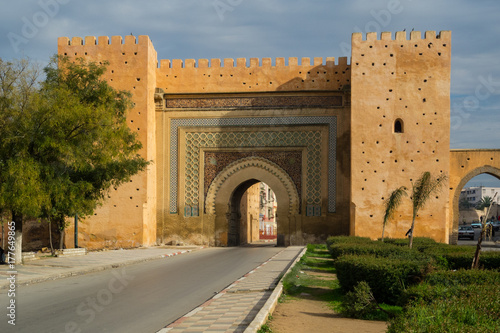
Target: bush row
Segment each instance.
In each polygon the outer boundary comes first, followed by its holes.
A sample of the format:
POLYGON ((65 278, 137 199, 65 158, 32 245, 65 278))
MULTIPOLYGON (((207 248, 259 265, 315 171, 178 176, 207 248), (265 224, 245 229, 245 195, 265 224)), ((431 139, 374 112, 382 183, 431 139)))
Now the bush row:
POLYGON ((426 272, 429 268, 429 261, 424 259, 377 257, 370 255, 345 255, 336 260, 335 265, 339 282, 344 292, 352 291, 357 284, 362 281, 366 281, 370 287, 376 300, 383 303, 396 304, 400 296, 405 288, 422 280, 426 272))
MULTIPOLYGON (((383 242, 357 237, 330 237, 327 243, 330 253, 335 260, 338 280, 344 292, 350 292, 363 281, 367 283, 369 290, 379 303, 397 304, 404 307, 404 312, 390 321, 389 332, 500 332, 500 257, 500 252, 481 252, 480 261, 481 270, 470 270, 476 247, 458 246, 439 244, 428 238, 414 238, 413 249, 408 249, 408 239, 388 239, 383 242)), ((353 309, 357 312, 358 299, 354 301, 353 309)), ((360 302, 360 306, 364 309, 364 303, 360 302)))
MULTIPOLYGON (((368 238, 343 236, 334 236, 327 239, 327 247, 332 257, 337 259, 345 255, 373 255, 377 257, 406 258, 413 258, 419 260, 429 259, 438 268, 446 268, 454 270, 461 269, 470 269, 476 248, 468 246, 457 246, 437 243, 433 240, 428 238, 418 237, 414 237, 413 249, 409 249, 407 239, 387 239, 383 242, 379 241, 373 241, 368 238)), ((480 257, 480 268, 491 270, 495 270, 500 269, 500 252, 486 251, 482 251, 480 257)))
POLYGON ((432 286, 427 282, 415 288, 421 290, 426 289, 425 293, 427 297, 415 299, 406 307, 404 313, 392 319, 389 325, 388 332, 461 332, 500 332, 500 291, 500 284, 486 284, 456 285, 451 287, 447 287, 439 284, 432 286))
POLYGON ((472 285, 479 285, 486 289, 490 286, 500 285, 500 272, 496 271, 482 270, 462 270, 457 271, 443 270, 430 273, 425 276, 423 283, 412 286, 403 292, 399 300, 399 305, 407 307, 413 304, 428 303, 440 299, 446 299, 459 296, 472 285))

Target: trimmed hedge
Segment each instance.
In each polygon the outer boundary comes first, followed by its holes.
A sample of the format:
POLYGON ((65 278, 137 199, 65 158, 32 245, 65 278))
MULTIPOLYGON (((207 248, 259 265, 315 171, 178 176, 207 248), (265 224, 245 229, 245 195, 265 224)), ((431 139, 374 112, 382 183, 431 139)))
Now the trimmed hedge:
POLYGON ((458 333, 467 332, 500 332, 500 299, 498 296, 500 293, 500 284, 483 284, 477 285, 461 286, 447 289, 458 291, 458 293, 449 293, 446 298, 442 297, 432 300, 428 302, 422 299, 411 303, 411 306, 407 307, 404 313, 391 320, 389 327, 387 332, 395 333, 404 332, 454 332, 458 333))
POLYGON ((412 303, 430 303, 439 299, 448 299, 451 297, 459 297, 470 285, 482 285, 486 286, 496 285, 500 285, 500 272, 484 270, 462 270, 455 271, 438 271, 426 275, 423 283, 413 286, 404 291, 398 303, 402 306, 407 306, 412 303))
POLYGON ((330 252, 331 251, 331 247, 338 244, 368 244, 374 242, 370 239, 365 237, 349 236, 330 236, 332 237, 328 237, 326 241, 327 248, 330 252))
POLYGON ((500 252, 481 250, 480 267, 485 270, 470 270, 476 247, 440 244, 429 238, 414 238, 413 249, 408 249, 409 239, 387 239, 383 242, 371 240, 367 238, 342 236, 328 238, 327 243, 328 250, 333 257, 338 279, 344 293, 351 292, 358 283, 365 281, 369 286, 377 302, 400 305, 405 308, 405 312, 390 321, 389 332, 500 332, 500 257, 500 252), (449 270, 436 270, 442 267, 449 270))
POLYGON ((386 244, 381 242, 374 241, 370 243, 362 243, 358 244, 344 243, 333 244, 330 248, 330 253, 333 259, 337 259, 345 255, 372 255, 376 257, 406 258, 421 259, 430 258, 430 256, 408 248, 409 247, 402 247, 390 244, 386 244))
MULTIPOLYGON (((413 242, 413 248, 418 250, 418 251, 422 252, 428 248, 433 247, 439 244, 434 240, 430 238, 424 237, 414 237, 413 242)), ((405 238, 406 239, 395 239, 387 238, 389 239, 384 239, 384 243, 396 245, 402 247, 409 247, 409 239, 405 238)))
POLYGON ((344 292, 352 291, 357 284, 362 281, 366 281, 369 285, 377 302, 381 303, 396 304, 404 289, 422 280, 429 267, 429 260, 421 260, 402 258, 387 258, 368 256, 345 255, 336 260, 335 265, 337 272, 337 277, 344 292))
MULTIPOLYGON (((458 246, 442 244, 437 244, 436 246, 424 250, 424 252, 436 258, 443 258, 448 264, 448 268, 452 270, 465 269, 471 269, 472 261, 477 247, 467 246, 458 246)), ((500 252, 496 251, 486 251, 482 250, 480 254, 479 264, 480 268, 491 270, 496 270, 500 269, 500 252)))
POLYGON ((425 278, 425 282, 426 282, 432 285, 438 285, 438 284, 447 286, 454 285, 464 285, 466 286, 472 284, 500 284, 500 272, 496 271, 482 270, 465 270, 461 270, 453 271, 438 271, 428 274, 425 278))

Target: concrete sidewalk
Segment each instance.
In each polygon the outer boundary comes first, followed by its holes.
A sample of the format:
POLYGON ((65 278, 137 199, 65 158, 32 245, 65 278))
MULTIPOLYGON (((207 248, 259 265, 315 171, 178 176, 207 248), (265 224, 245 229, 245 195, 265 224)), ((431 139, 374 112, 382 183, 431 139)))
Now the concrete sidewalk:
POLYGON ((250 272, 203 304, 156 333, 205 332, 256 332, 267 319, 268 314, 273 310, 282 291, 281 278, 285 273, 302 255, 305 250, 303 246, 287 247, 258 267, 250 272))
POLYGON ((0 289, 8 288, 9 283, 7 277, 11 276, 13 271, 17 272, 16 277, 16 281, 17 285, 23 285, 30 284, 72 276, 85 274, 137 263, 176 255, 201 249, 203 247, 152 247, 148 248, 141 248, 90 252, 86 255, 42 258, 38 260, 29 261, 22 265, 15 265, 13 270, 6 264, 0 266, 0 289))

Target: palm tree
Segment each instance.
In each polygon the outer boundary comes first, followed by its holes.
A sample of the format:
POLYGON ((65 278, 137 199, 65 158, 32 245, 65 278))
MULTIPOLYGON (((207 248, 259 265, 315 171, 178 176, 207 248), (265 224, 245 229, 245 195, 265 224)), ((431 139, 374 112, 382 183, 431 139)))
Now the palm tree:
POLYGON ((479 266, 479 260, 480 254, 482 247, 481 245, 483 240, 487 224, 486 224, 489 214, 493 202, 495 202, 495 199, 498 193, 496 192, 493 197, 493 198, 487 196, 482 199, 478 205, 482 203, 485 204, 483 208, 487 207, 484 217, 481 219, 482 223, 481 231, 478 240, 475 253, 472 264, 472 269, 477 269, 479 266), (485 203, 486 201, 490 202, 486 205, 485 203))
POLYGON ((484 210, 484 208, 490 207, 493 202, 493 200, 491 197, 487 196, 485 196, 477 203, 476 208, 476 209, 480 210, 484 210))
POLYGON ((415 219, 420 209, 423 208, 432 193, 436 191, 439 191, 442 186, 447 178, 444 174, 439 176, 436 178, 432 177, 430 172, 426 172, 422 173, 421 177, 412 185, 412 195, 411 197, 413 208, 412 224, 409 231, 410 239, 409 247, 412 248, 413 239, 414 233, 415 219))
POLYGON ((381 239, 382 243, 384 241, 384 237, 385 227, 389 219, 393 217, 395 211, 401 202, 403 197, 408 195, 407 194, 406 190, 408 189, 404 186, 402 186, 397 189, 393 191, 388 199, 386 199, 385 204, 385 211, 383 223, 382 237, 381 239))

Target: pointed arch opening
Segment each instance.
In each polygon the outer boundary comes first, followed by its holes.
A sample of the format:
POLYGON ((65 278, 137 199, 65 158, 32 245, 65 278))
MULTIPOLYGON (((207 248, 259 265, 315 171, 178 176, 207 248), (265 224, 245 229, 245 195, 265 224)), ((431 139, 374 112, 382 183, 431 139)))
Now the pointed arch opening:
POLYGON ((207 196, 206 207, 207 214, 215 214, 215 244, 221 246, 232 246, 241 244, 241 214, 240 205, 243 194, 252 186, 260 182, 266 183, 273 191, 277 205, 275 216, 277 227, 277 246, 289 246, 291 234, 300 234, 301 230, 295 230, 296 226, 290 229, 290 220, 299 215, 299 197, 294 183, 285 171, 275 164, 265 159, 257 157, 252 157, 239 160, 226 167, 214 180, 210 186, 207 196))

